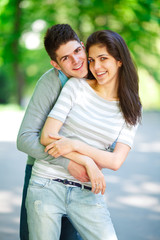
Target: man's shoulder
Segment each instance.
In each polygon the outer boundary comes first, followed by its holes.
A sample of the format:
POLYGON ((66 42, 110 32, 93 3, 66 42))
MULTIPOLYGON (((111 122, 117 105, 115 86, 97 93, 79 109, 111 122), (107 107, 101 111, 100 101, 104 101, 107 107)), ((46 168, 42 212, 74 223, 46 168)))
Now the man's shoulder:
POLYGON ((36 85, 36 88, 40 88, 38 87, 47 89, 49 88, 54 89, 52 88, 57 89, 61 89, 62 85, 61 87, 61 82, 59 77, 58 74, 58 70, 54 68, 50 69, 41 76, 36 85))
POLYGON ((43 79, 46 79, 52 81, 56 80, 60 81, 58 73, 58 70, 54 68, 52 68, 50 69, 43 74, 40 78, 39 81, 43 79))

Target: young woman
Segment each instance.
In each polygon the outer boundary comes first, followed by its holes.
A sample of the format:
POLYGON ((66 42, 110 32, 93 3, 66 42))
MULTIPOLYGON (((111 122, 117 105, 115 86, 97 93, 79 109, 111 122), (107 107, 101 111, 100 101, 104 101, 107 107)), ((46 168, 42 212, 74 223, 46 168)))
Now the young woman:
POLYGON ((72 78, 66 83, 56 104, 50 113, 44 126, 41 137, 41 143, 46 146, 52 156, 59 157, 59 161, 65 161, 65 157, 85 166, 89 177, 90 181, 82 184, 72 177, 63 167, 44 162, 43 159, 37 159, 34 165, 26 202, 29 219, 28 220, 31 239, 42 239, 47 233, 47 239, 53 239, 58 240, 60 232, 60 220, 63 215, 67 215, 70 220, 78 231, 83 239, 104 240, 115 240, 117 239, 103 195, 105 191, 105 179, 100 169, 107 168, 115 170, 119 169, 125 160, 131 148, 136 130, 141 118, 141 105, 138 93, 138 77, 128 49, 122 37, 116 33, 108 30, 100 31, 94 33, 88 38, 86 48, 88 54, 89 68, 95 79, 89 80, 72 78), (115 142, 116 144, 114 151, 108 151, 115 142), (53 143, 51 135, 60 140, 53 143), (35 229, 38 227, 39 231, 36 236, 35 229))

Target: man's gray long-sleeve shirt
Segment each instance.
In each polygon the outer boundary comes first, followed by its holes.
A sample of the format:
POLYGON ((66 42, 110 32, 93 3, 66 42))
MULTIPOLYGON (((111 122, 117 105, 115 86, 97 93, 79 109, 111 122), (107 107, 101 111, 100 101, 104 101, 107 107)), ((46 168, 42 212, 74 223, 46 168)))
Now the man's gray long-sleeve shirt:
POLYGON ((63 161, 59 161, 51 156, 44 152, 44 147, 40 143, 40 133, 43 126, 50 111, 53 107, 60 93, 62 86, 59 76, 58 70, 52 68, 43 75, 39 80, 36 85, 36 87, 28 106, 26 111, 18 134, 17 141, 17 146, 18 150, 28 154, 27 164, 33 165, 36 158, 43 159, 43 160, 52 162, 54 164, 63 166, 67 170, 69 162, 68 158, 63 161))

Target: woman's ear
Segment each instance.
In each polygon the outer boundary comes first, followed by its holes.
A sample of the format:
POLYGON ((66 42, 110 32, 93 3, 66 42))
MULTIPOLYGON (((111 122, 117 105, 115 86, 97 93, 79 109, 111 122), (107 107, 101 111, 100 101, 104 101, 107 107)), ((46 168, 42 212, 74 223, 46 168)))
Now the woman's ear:
POLYGON ((61 70, 61 69, 58 63, 53 60, 51 60, 50 63, 53 67, 59 70, 61 70))
POLYGON ((122 62, 120 61, 118 61, 118 66, 121 67, 122 66, 122 62))

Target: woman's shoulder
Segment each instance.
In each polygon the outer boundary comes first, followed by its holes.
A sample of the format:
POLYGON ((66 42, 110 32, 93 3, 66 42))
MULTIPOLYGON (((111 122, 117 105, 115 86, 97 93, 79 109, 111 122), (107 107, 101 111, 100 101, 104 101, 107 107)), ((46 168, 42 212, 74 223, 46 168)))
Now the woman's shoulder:
POLYGON ((83 81, 85 79, 81 78, 80 78, 73 77, 69 78, 68 82, 70 83, 74 83, 72 84, 77 83, 83 81))
POLYGON ((78 92, 78 90, 81 91, 84 87, 85 86, 84 82, 86 82, 86 79, 82 78, 77 78, 73 77, 69 79, 66 83, 64 87, 64 88, 69 90, 78 92))
POLYGON ((78 86, 76 87, 83 85, 84 82, 86 82, 86 79, 84 78, 77 78, 73 77, 69 79, 66 84, 72 86, 78 86))

